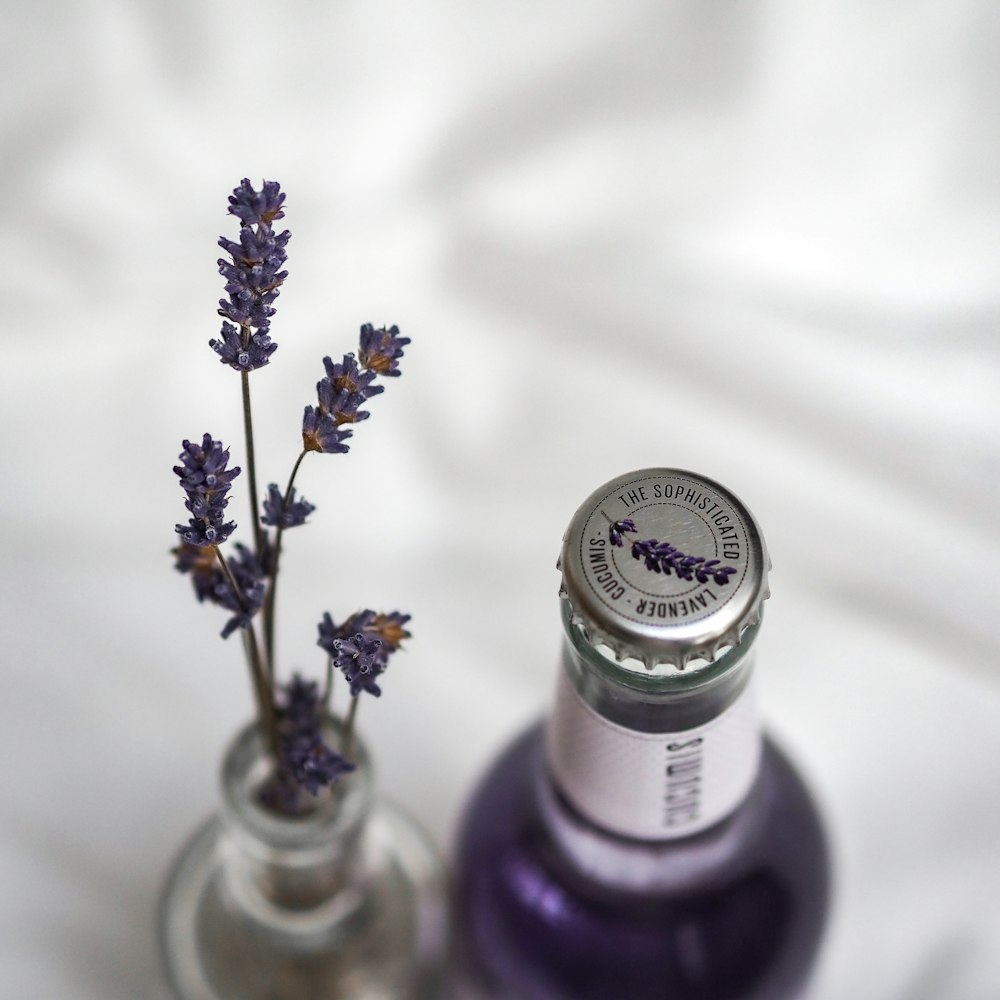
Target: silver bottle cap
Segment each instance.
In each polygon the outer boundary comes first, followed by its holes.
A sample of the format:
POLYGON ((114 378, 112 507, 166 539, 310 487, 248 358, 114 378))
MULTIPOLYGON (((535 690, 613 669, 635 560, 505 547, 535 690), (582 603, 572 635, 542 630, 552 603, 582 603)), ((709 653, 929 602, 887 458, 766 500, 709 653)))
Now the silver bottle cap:
POLYGON ((565 537, 559 563, 563 576, 560 595, 570 603, 572 619, 592 645, 607 647, 620 662, 638 661, 651 670, 665 663, 682 669, 692 660, 711 661, 724 649, 738 644, 745 630, 759 621, 763 602, 769 595, 767 580, 769 560, 761 533, 751 513, 734 494, 706 477, 675 469, 645 469, 617 477, 594 492, 575 513, 565 537))

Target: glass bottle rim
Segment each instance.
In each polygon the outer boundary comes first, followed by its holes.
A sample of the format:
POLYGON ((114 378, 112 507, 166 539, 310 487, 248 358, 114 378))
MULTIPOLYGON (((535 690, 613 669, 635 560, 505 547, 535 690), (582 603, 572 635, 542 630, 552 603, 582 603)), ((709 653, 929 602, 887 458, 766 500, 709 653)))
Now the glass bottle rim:
MULTIPOLYGON (((273 811, 259 802, 256 793, 269 773, 271 765, 259 724, 254 720, 239 732, 223 757, 221 770, 222 816, 229 827, 249 847, 254 841, 265 851, 283 850, 293 852, 305 863, 307 855, 328 853, 331 845, 349 834, 361 824, 370 809, 374 794, 374 768, 364 743, 355 733, 352 739, 350 758, 356 769, 343 776, 330 788, 322 790, 313 809, 302 815, 286 815, 273 811)), ((341 742, 343 723, 332 717, 326 720, 324 728, 335 746, 341 742)))

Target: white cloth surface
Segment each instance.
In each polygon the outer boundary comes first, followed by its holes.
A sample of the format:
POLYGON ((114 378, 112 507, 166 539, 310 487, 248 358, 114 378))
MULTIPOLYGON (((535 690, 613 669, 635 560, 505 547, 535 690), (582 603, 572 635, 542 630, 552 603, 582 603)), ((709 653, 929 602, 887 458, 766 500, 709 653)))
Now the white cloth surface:
MULTIPOLYGON (((167 554, 184 508, 172 469, 182 439, 209 431, 243 455, 238 379, 206 346, 218 332, 217 236, 236 234, 225 198, 241 177, 278 179, 288 193, 289 277, 278 303, 273 364, 253 377, 261 482, 286 480, 323 356, 352 350, 360 322, 398 323, 414 343, 346 456, 310 456, 297 481, 318 512, 288 540, 279 612, 281 670, 322 671, 314 623, 364 605, 410 610, 414 637, 359 720, 379 766, 383 791, 408 806, 447 851, 465 794, 501 744, 546 708, 560 648, 554 562, 567 519, 591 490, 618 473, 655 464, 698 470, 731 486, 761 521, 773 558, 772 594, 760 643, 760 697, 768 724, 812 780, 829 823, 836 859, 836 906, 813 992, 814 1000, 986 1000, 1000 994, 1000 656, 998 599, 1000 221, 998 7, 986 0, 902 4, 692 3, 216 3, 41 0, 6 6, 0 38, 0 128, 5 236, 0 245, 4 353, 0 370, 3 692, 0 708, 0 996, 5 1000, 125 1000, 161 996, 152 917, 161 879, 183 839, 214 806, 219 753, 252 706, 238 643, 219 640, 220 612, 197 604, 167 554)), ((231 510, 246 519, 239 481, 231 510)))

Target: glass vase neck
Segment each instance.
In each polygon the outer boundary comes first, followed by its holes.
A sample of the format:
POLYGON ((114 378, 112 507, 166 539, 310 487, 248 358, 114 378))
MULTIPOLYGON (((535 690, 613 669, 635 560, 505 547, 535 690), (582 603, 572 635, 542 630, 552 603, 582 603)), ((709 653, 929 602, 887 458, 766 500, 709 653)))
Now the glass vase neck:
MULTIPOLYGON (((285 922, 290 915, 323 923, 341 918, 350 906, 350 885, 359 875, 358 845, 374 799, 374 777, 372 764, 363 742, 354 737, 349 755, 356 769, 340 778, 332 787, 322 789, 302 815, 289 815, 277 812, 262 802, 259 795, 274 767, 257 723, 243 728, 224 758, 221 772, 222 794, 221 822, 227 837, 222 871, 233 902, 250 917, 265 923, 285 922)), ((326 738, 333 748, 343 745, 343 725, 330 718, 326 724, 326 738)))

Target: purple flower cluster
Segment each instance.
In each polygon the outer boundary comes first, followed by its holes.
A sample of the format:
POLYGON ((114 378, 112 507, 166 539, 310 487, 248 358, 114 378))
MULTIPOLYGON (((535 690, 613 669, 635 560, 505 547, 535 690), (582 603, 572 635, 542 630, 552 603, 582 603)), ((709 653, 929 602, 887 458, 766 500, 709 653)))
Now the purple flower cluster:
POLYGON ((280 709, 279 726, 279 757, 277 770, 270 784, 264 788, 262 796, 267 804, 287 813, 302 811, 301 788, 316 796, 320 789, 336 782, 340 776, 354 770, 355 765, 327 745, 322 738, 323 713, 316 683, 304 680, 296 673, 290 682, 283 686, 283 703, 280 709))
POLYGON ((364 691, 378 697, 382 691, 375 680, 386 670, 390 656, 410 634, 404 627, 411 617, 399 611, 381 615, 367 609, 352 616, 338 627, 327 612, 318 626, 319 637, 317 642, 331 657, 335 666, 342 672, 349 683, 351 696, 356 696, 364 691))
MULTIPOLYGON (((185 441, 175 471, 185 492, 189 522, 175 527, 181 541, 172 550, 177 571, 189 575, 198 600, 219 606, 229 613, 222 637, 241 631, 262 734, 274 768, 259 793, 260 802, 280 812, 299 815, 311 809, 309 798, 355 767, 324 741, 330 690, 320 695, 315 684, 295 675, 287 686, 277 683, 275 605, 284 529, 304 525, 316 507, 296 492, 294 481, 307 452, 347 453, 353 425, 369 418, 365 403, 385 390, 380 377, 396 377, 408 338, 401 336, 398 327, 361 326, 357 350, 337 361, 324 357, 325 376, 316 384, 316 405, 306 407, 303 420, 303 450, 295 461, 284 491, 271 482, 263 499, 258 492, 248 373, 267 365, 276 347, 269 335, 280 287, 285 280, 289 231, 275 232, 274 225, 284 217, 285 196, 277 182, 265 180, 259 191, 245 178, 229 197, 229 213, 239 220, 239 239, 220 238, 218 242, 228 257, 218 260, 219 273, 224 277, 226 297, 220 300, 221 334, 208 342, 223 363, 241 372, 253 544, 233 543, 224 557, 220 548, 237 527, 225 518, 230 485, 241 469, 228 469, 229 451, 206 432, 200 442, 185 441)), ((352 698, 344 723, 343 749, 349 754, 360 692, 381 695, 377 680, 386 669, 391 655, 410 634, 405 627, 410 615, 364 610, 336 627, 328 614, 319 625, 319 642, 335 666, 345 675, 352 698)))
POLYGON ((410 343, 410 338, 400 337, 398 327, 394 325, 388 328, 375 328, 370 324, 366 324, 361 327, 360 336, 360 350, 359 354, 362 367, 380 375, 395 377, 399 375, 398 360, 403 354, 403 347, 410 343))
POLYGON ((175 567, 179 572, 191 574, 192 583, 199 602, 208 601, 230 611, 232 615, 221 632, 222 638, 227 638, 238 628, 249 628, 253 618, 262 606, 266 589, 266 574, 255 554, 242 543, 235 543, 236 556, 227 557, 226 564, 239 589, 236 594, 229 579, 220 566, 214 549, 196 546, 185 542, 174 549, 175 567))
POLYGON ((264 514, 260 517, 263 524, 271 526, 280 526, 284 528, 294 527, 304 524, 308 516, 315 510, 315 506, 303 498, 296 500, 295 496, 296 492, 293 486, 290 491, 287 504, 277 484, 271 483, 268 487, 268 495, 263 502, 264 514))
POLYGON ((191 516, 188 525, 176 525, 176 531, 187 544, 201 547, 216 546, 225 540, 236 527, 234 522, 225 522, 225 509, 228 503, 227 495, 231 482, 240 472, 240 468, 226 469, 230 452, 206 433, 200 445, 184 439, 179 457, 181 464, 173 467, 187 496, 185 505, 191 516))
POLYGON ((631 549, 632 558, 643 560, 647 569, 657 573, 669 575, 673 572, 681 579, 690 581, 695 579, 700 583, 706 583, 711 579, 719 586, 728 584, 730 576, 737 572, 735 567, 719 565, 720 560, 686 555, 674 546, 654 539, 634 542, 631 549))
POLYGON ((208 342, 223 362, 240 371, 251 371, 266 365, 277 346, 269 337, 270 320, 276 311, 273 304, 287 275, 282 268, 287 259, 286 246, 291 234, 286 230, 275 235, 271 224, 285 215, 282 208, 285 198, 276 181, 265 181, 261 191, 255 190, 248 179, 244 179, 229 198, 229 212, 239 218, 241 226, 238 242, 221 236, 218 243, 230 256, 232 260, 218 259, 219 272, 226 280, 225 289, 229 298, 220 300, 218 313, 225 318, 221 330, 221 340, 212 339, 208 342))
POLYGON ((375 329, 370 323, 361 326, 359 355, 346 354, 341 362, 335 364, 330 357, 324 358, 326 376, 317 383, 317 406, 305 406, 302 433, 304 450, 328 453, 346 453, 349 449, 346 440, 352 436, 352 431, 342 427, 368 419, 369 412, 360 408, 367 400, 383 391, 385 386, 373 384, 378 375, 399 377, 398 362, 411 338, 401 337, 397 326, 375 329))

